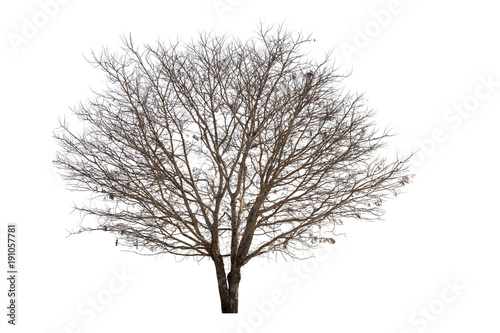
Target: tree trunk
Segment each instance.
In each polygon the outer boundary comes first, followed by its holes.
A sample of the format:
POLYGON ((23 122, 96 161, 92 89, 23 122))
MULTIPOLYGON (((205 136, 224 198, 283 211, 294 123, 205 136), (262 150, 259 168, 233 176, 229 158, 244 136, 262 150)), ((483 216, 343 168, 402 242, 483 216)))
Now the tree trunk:
POLYGON ((216 273, 217 277, 219 293, 221 304, 221 309, 222 313, 238 313, 238 296, 239 284, 241 277, 240 269, 232 269, 230 273, 227 276, 227 280, 226 278, 224 266, 222 259, 220 260, 215 260, 216 273))
POLYGON ((240 268, 236 269, 233 268, 229 274, 228 273, 229 293, 229 299, 230 309, 233 309, 232 313, 238 313, 238 297, 239 285, 241 278, 240 268))

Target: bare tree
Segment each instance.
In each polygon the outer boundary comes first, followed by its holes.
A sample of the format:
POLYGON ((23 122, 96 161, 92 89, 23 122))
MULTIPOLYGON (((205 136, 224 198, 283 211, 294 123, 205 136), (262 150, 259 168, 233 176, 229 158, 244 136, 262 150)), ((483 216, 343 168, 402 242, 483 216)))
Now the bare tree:
POLYGON ((342 218, 377 219, 382 215, 381 205, 384 199, 398 193, 398 189, 409 181, 407 170, 408 158, 397 158, 389 162, 379 154, 390 132, 375 128, 373 111, 366 106, 361 96, 343 92, 340 81, 344 78, 331 63, 329 54, 320 63, 310 59, 301 49, 311 41, 310 37, 288 31, 281 27, 261 27, 254 37, 245 42, 212 34, 201 34, 198 41, 137 47, 130 36, 123 38, 123 49, 115 54, 104 48, 100 54, 92 53, 91 64, 104 71, 109 83, 104 92, 94 92, 95 97, 72 110, 85 126, 81 131, 72 130, 64 119, 54 135, 61 147, 54 162, 70 190, 92 192, 90 203, 75 207, 82 213, 98 217, 89 226, 81 224, 75 232, 102 231, 113 234, 118 244, 141 254, 170 254, 199 258, 209 258, 214 262, 223 314, 238 312, 238 290, 243 266, 256 256, 281 254, 286 257, 301 258, 320 243, 335 243, 332 237, 321 237, 320 230, 331 236, 342 218))

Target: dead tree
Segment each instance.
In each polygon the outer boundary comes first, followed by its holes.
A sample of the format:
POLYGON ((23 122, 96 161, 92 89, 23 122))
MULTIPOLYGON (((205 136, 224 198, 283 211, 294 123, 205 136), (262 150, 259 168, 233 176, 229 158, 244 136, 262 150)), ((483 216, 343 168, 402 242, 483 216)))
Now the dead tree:
POLYGON ((391 162, 379 154, 390 132, 375 127, 373 111, 365 105, 362 96, 343 92, 341 75, 328 58, 318 62, 308 58, 302 50, 312 40, 307 36, 277 28, 263 28, 247 42, 203 33, 196 42, 136 47, 131 37, 123 38, 124 47, 117 54, 104 49, 98 54, 93 53, 91 63, 104 72, 109 83, 106 89, 72 110, 85 126, 83 130, 72 130, 64 119, 53 135, 61 146, 54 163, 70 189, 92 193, 91 204, 82 204, 76 209, 97 218, 80 225, 74 233, 99 230, 112 233, 121 246, 140 249, 141 254, 169 254, 213 260, 215 268, 223 314, 238 311, 238 292, 242 267, 256 256, 281 254, 286 257, 301 258, 320 243, 334 243, 333 237, 321 237, 318 230, 331 231, 345 218, 374 219, 381 217, 381 202, 398 191, 410 179, 407 170, 408 158, 395 157, 391 162))

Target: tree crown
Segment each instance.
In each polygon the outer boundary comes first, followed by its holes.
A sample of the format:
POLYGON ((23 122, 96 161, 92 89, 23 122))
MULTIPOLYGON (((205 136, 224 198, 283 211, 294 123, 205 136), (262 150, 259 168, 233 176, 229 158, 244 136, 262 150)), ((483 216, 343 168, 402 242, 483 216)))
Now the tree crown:
POLYGON ((407 171, 408 157, 389 162, 378 154, 390 132, 376 129, 373 110, 367 107, 361 95, 344 93, 341 82, 344 77, 331 63, 329 56, 319 63, 307 58, 302 49, 311 41, 310 36, 292 33, 282 28, 261 28, 257 34, 246 42, 212 34, 201 34, 197 41, 137 47, 130 36, 123 38, 123 49, 115 54, 104 48, 100 54, 93 53, 92 64, 104 72, 109 83, 104 92, 94 92, 95 97, 72 110, 85 125, 85 130, 77 133, 63 120, 55 136, 61 147, 54 162, 71 189, 93 192, 91 203, 76 208, 86 214, 98 216, 95 226, 81 226, 77 232, 101 230, 114 234, 117 243, 137 250, 148 249, 152 254, 169 253, 184 256, 230 258, 232 264, 242 266, 252 258, 267 253, 280 253, 291 257, 322 242, 334 243, 333 238, 320 236, 318 230, 331 231, 345 218, 372 219, 381 217, 383 200, 397 193, 410 179, 407 171))

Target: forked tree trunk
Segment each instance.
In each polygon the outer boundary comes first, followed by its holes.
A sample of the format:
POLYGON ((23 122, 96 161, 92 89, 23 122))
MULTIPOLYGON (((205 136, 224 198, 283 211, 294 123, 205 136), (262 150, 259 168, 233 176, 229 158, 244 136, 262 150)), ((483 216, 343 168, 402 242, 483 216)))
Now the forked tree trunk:
POLYGON ((222 260, 214 261, 216 268, 216 272, 222 313, 238 313, 238 296, 239 284, 241 277, 240 269, 235 269, 233 268, 226 278, 224 267, 222 260))

